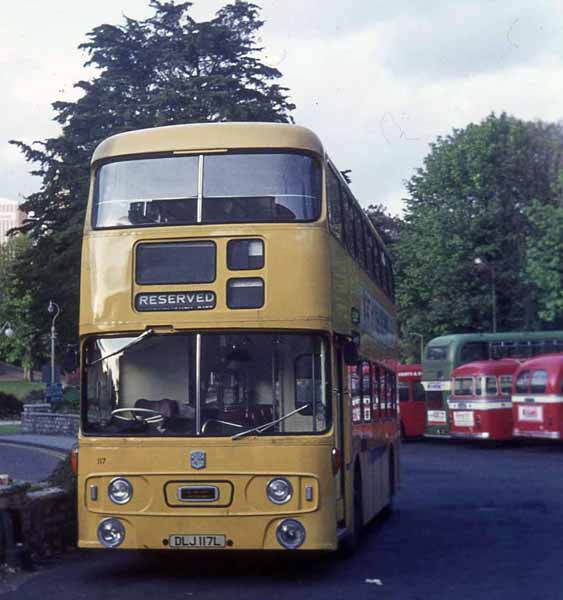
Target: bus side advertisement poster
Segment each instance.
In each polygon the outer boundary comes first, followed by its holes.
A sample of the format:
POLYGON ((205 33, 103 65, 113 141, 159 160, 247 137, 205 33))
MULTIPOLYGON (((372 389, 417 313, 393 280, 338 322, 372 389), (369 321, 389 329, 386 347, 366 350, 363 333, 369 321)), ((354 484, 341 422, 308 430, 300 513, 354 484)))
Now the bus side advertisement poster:
POLYGON ((397 338, 395 324, 393 317, 368 291, 364 289, 362 295, 361 329, 373 337, 382 341, 387 347, 392 348, 397 344, 397 338))

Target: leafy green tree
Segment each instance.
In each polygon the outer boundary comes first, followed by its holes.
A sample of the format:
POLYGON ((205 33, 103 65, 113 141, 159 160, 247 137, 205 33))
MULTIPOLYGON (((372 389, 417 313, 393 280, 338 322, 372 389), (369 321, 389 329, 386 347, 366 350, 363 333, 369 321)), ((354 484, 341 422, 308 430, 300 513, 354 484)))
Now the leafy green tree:
POLYGON ((370 205, 364 210, 371 221, 382 238, 383 242, 392 254, 394 244, 398 243, 400 239, 402 220, 399 216, 392 215, 384 205, 380 204, 370 205))
POLYGON ((6 244, 0 246, 0 325, 8 321, 16 334, 12 337, 0 336, 0 359, 8 363, 21 365, 24 370, 24 375, 27 380, 32 379, 32 370, 43 348, 42 340, 38 331, 34 326, 31 313, 32 295, 30 290, 21 294, 17 271, 19 262, 29 249, 30 243, 28 237, 21 234, 11 238, 6 244))
POLYGON ((554 327, 563 329, 563 204, 555 205, 543 205, 535 200, 525 211, 530 223, 530 234, 527 247, 526 260, 526 269, 527 279, 535 295, 539 318, 554 327))
POLYGON ((492 114, 479 124, 472 124, 434 142, 424 164, 406 185, 410 194, 397 252, 398 302, 403 337, 416 332, 428 339, 437 335, 455 332, 488 331, 492 329, 491 287, 495 278, 498 331, 527 329, 544 325, 536 310, 534 293, 525 274, 525 267, 531 224, 527 210, 535 199, 542 206, 555 206, 561 196, 560 174, 563 163, 563 129, 561 125, 522 121, 504 114, 497 116, 492 114), (475 268, 475 258, 481 258, 490 268, 480 271, 475 268))
POLYGON ((265 121, 288 122, 294 106, 288 99, 285 88, 276 83, 282 74, 261 61, 257 35, 263 23, 259 18, 259 7, 243 0, 237 0, 221 8, 211 20, 198 22, 190 14, 191 2, 176 4, 151 0, 149 4, 155 14, 144 20, 125 18, 123 25, 102 24, 88 33, 88 40, 80 46, 88 55, 87 65, 97 69, 94 78, 75 84, 83 94, 76 102, 54 102, 56 120, 62 127, 61 135, 31 146, 20 142, 14 142, 34 167, 34 173, 43 180, 40 191, 29 196, 22 208, 33 216, 21 229, 29 234, 33 242, 18 270, 18 281, 21 295, 33 290, 31 309, 34 325, 47 331, 50 323, 46 308, 50 299, 56 301, 63 311, 57 323, 63 342, 74 342, 77 334, 80 253, 83 220, 88 192, 89 160, 97 144, 108 136, 129 130, 172 124, 217 121, 265 121))

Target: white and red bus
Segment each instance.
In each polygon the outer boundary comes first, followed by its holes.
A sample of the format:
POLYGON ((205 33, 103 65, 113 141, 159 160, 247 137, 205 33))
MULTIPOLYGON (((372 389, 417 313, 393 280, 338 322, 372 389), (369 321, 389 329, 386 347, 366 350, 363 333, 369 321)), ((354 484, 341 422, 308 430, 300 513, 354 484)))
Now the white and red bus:
POLYGON ((496 440, 507 440, 512 438, 512 411, 511 394, 514 374, 520 365, 519 361, 512 359, 501 359, 468 363, 453 370, 452 375, 452 392, 448 402, 451 437, 496 440))
POLYGON ((554 354, 537 357, 524 362, 517 371, 513 389, 513 436, 518 437, 527 437, 563 440, 563 354, 554 354))
POLYGON ((397 365, 396 371, 397 375, 400 412, 400 420, 401 434, 403 438, 408 438, 422 436, 424 433, 426 422, 425 391, 421 383, 422 373, 422 369, 420 364, 397 365))

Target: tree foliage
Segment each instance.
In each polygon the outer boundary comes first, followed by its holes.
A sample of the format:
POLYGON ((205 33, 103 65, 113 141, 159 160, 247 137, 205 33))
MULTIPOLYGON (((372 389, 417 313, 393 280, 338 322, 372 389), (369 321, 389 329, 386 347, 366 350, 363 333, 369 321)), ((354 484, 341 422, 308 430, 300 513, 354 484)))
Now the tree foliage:
POLYGON ((563 328, 563 203, 556 205, 547 204, 543 205, 535 200, 526 211, 530 226, 530 234, 527 246, 525 266, 528 284, 532 287, 535 296, 538 309, 538 315, 541 320, 558 328, 563 328))
POLYGON ((393 247, 400 241, 402 220, 399 216, 392 215, 384 205, 380 204, 370 205, 365 211, 367 216, 371 221, 382 238, 383 242, 393 255, 393 247))
POLYGON ((34 326, 31 312, 32 300, 31 290, 21 292, 21 283, 18 272, 23 266, 21 262, 29 250, 30 244, 28 237, 20 234, 10 239, 7 243, 0 246, 0 326, 8 321, 16 334, 10 338, 0 334, 0 359, 6 362, 21 365, 24 369, 24 373, 27 379, 31 378, 32 368, 43 348, 43 341, 38 331, 34 326))
POLYGON ((88 40, 80 46, 88 55, 87 65, 96 68, 96 75, 88 81, 80 81, 75 85, 83 94, 76 102, 55 102, 56 121, 61 125, 61 135, 32 145, 15 141, 42 181, 41 190, 29 196, 21 207, 31 215, 22 228, 33 241, 20 265, 17 279, 21 295, 33 291, 31 309, 35 326, 47 330, 49 321, 46 308, 51 298, 63 309, 58 324, 63 341, 74 343, 77 333, 81 236, 89 183, 89 160, 97 144, 108 136, 129 130, 172 124, 217 121, 265 121, 288 122, 294 105, 289 102, 285 88, 276 83, 282 73, 261 62, 257 34, 262 25, 257 5, 241 0, 225 5, 211 20, 198 22, 190 14, 191 2, 177 3, 150 0, 154 15, 144 20, 125 18, 123 25, 102 24, 87 34, 88 40))
MULTIPOLYGON (((406 185, 410 194, 397 253, 397 293, 403 338, 418 332, 427 339, 445 333, 492 330, 491 288, 494 269, 497 298, 498 331, 518 330, 549 326, 545 309, 537 310, 543 301, 554 309, 552 300, 542 300, 538 294, 543 284, 538 278, 532 287, 528 282, 538 276, 538 260, 530 242, 541 221, 556 210, 561 197, 560 173, 563 165, 563 130, 560 125, 522 121, 504 114, 497 116, 492 114, 479 124, 472 124, 434 142, 424 164, 406 185), (479 256, 493 269, 477 270, 473 260, 479 256)), ((550 249, 557 245, 558 231, 552 230, 550 249)), ((543 256, 548 252, 538 240, 536 244, 543 256)))

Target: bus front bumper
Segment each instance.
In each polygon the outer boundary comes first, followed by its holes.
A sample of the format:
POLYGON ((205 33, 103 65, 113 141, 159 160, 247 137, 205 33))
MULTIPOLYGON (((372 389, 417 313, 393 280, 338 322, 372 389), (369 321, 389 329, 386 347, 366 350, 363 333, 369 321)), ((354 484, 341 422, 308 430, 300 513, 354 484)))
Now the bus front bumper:
POLYGON ((281 550, 285 548, 278 539, 278 530, 285 520, 296 520, 304 527, 305 539, 298 549, 303 550, 332 551, 337 549, 337 534, 334 521, 323 517, 322 511, 317 513, 278 516, 262 515, 239 517, 217 517, 213 519, 205 519, 194 517, 123 515, 108 515, 90 514, 81 516, 79 547, 93 549, 108 548, 98 540, 98 528, 103 521, 109 518, 117 520, 124 529, 124 538, 117 549, 190 550, 281 550))

